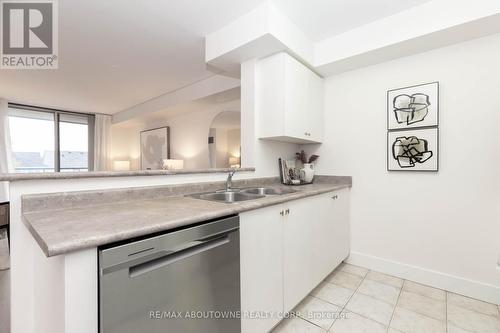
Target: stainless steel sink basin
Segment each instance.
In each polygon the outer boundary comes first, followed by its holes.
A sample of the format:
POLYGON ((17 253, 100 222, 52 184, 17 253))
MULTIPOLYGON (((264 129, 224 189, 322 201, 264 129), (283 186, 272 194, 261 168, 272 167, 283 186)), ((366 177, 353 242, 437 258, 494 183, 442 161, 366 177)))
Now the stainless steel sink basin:
POLYGON ((281 195, 288 194, 296 192, 295 190, 287 188, 275 188, 257 187, 259 188, 253 188, 243 189, 242 188, 241 193, 255 194, 260 195, 281 195))
POLYGON ((253 188, 239 189, 232 189, 228 191, 220 190, 215 191, 217 192, 203 193, 193 194, 187 196, 199 199, 211 201, 227 203, 231 203, 258 199, 267 196, 281 195, 288 194, 296 192, 296 190, 287 188, 278 188, 258 187, 253 188))
POLYGON ((265 197, 265 195, 261 195, 248 193, 234 192, 218 192, 216 193, 204 193, 191 195, 191 197, 197 198, 199 199, 218 202, 231 203, 237 202, 257 199, 265 197))

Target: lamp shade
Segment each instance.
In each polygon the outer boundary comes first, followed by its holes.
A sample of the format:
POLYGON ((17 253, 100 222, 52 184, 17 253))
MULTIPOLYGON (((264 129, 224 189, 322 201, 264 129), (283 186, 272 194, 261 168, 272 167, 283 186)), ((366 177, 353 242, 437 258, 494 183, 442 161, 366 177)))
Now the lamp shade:
POLYGON ((184 168, 184 160, 166 159, 164 159, 163 162, 163 167, 168 170, 179 170, 184 168))
POLYGON ((129 171, 130 169, 130 161, 126 160, 115 160, 117 161, 113 161, 113 170, 116 171, 129 171))

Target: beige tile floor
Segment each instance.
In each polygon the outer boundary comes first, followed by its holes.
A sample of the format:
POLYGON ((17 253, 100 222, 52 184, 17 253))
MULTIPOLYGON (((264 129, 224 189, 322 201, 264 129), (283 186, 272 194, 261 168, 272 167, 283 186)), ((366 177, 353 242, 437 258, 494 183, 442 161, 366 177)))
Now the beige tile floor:
POLYGON ((484 302, 449 292, 348 264, 342 264, 293 310, 298 316, 284 320, 272 333, 300 333, 304 332, 323 333, 427 333, 500 333, 500 306, 484 302))

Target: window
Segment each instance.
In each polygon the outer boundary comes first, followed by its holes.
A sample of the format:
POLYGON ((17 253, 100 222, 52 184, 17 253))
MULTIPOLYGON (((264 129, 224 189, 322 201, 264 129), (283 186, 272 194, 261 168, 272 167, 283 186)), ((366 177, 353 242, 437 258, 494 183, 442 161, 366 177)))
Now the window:
POLYGON ((89 171, 89 140, 89 131, 88 116, 81 116, 66 114, 60 114, 59 119, 59 153, 60 171, 63 172, 72 171, 89 171))
POLYGON ((54 157, 54 151, 55 143, 54 136, 55 130, 53 113, 40 112, 16 109, 11 109, 9 120, 14 167, 16 172, 55 172, 54 157))
POLYGON ((38 108, 13 104, 9 104, 9 114, 10 130, 13 158, 16 172, 82 172, 92 170, 93 166, 93 132, 94 116, 90 115, 38 108))

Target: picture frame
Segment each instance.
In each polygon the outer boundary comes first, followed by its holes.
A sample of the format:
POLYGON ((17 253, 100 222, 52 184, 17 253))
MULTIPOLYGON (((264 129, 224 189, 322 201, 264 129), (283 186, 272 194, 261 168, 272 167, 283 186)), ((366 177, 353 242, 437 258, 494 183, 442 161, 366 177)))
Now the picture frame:
POLYGON ((432 82, 395 89, 387 90, 387 130, 400 130, 414 128, 439 126, 439 82, 432 82))
POLYGON ((167 126, 145 130, 140 132, 140 160, 141 170, 159 170, 163 168, 163 159, 170 159, 170 128, 167 126))
POLYGON ((439 129, 437 127, 419 128, 397 131, 387 131, 387 171, 418 171, 435 172, 439 171, 439 129))

